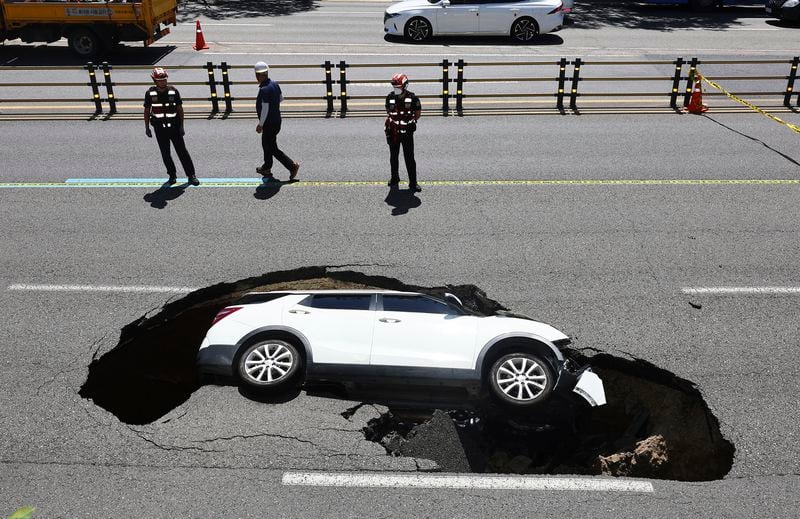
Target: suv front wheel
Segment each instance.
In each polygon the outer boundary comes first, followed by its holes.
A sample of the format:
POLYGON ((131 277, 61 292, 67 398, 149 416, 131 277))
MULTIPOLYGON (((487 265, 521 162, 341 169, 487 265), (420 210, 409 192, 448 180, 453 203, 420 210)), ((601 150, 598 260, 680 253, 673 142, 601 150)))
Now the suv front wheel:
POLYGON ((489 386, 493 395, 502 402, 517 407, 527 407, 539 404, 548 398, 554 388, 554 377, 546 362, 537 356, 526 352, 506 354, 495 361, 489 371, 489 386))

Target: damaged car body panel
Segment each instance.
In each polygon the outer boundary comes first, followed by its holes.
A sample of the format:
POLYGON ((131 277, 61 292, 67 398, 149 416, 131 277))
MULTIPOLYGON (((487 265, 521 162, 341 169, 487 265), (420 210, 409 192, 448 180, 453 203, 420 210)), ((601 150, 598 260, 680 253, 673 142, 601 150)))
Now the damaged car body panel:
POLYGON ((199 373, 233 376, 250 388, 269 390, 300 384, 304 381, 325 381, 341 383, 348 389, 376 390, 386 388, 385 399, 395 401, 423 401, 428 403, 442 399, 474 401, 487 394, 501 404, 522 409, 547 401, 553 392, 580 395, 590 406, 603 405, 605 397, 600 379, 587 368, 574 370, 557 346, 569 344, 569 337, 547 324, 511 315, 480 315, 466 309, 457 298, 449 294, 441 298, 427 294, 386 290, 312 290, 276 292, 249 293, 217 315, 198 351, 196 362, 199 373))

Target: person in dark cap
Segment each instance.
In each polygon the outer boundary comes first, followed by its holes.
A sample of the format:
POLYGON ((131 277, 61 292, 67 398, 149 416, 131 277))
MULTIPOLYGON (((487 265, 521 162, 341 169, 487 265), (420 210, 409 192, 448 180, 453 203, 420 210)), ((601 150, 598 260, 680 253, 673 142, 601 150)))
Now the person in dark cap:
POLYGON ((256 103, 256 110, 259 120, 256 131, 262 135, 262 145, 264 157, 263 165, 255 169, 261 176, 269 180, 274 178, 272 171, 273 157, 279 161, 290 173, 289 181, 296 179, 300 164, 294 161, 278 148, 277 141, 277 136, 281 128, 281 119, 280 104, 283 98, 279 83, 269 78, 269 67, 264 61, 260 61, 255 64, 254 69, 259 86, 259 91, 256 103))

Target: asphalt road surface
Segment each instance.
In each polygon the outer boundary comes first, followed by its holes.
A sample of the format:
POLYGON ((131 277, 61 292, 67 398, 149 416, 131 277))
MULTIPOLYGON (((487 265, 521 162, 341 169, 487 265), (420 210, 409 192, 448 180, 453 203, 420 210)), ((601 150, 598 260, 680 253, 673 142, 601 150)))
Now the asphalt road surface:
MULTIPOLYGON (((678 517, 796 517, 800 470, 796 413, 800 229, 800 156, 798 134, 758 114, 706 115, 632 115, 453 117, 424 116, 416 139, 422 193, 387 199, 387 152, 379 119, 287 119, 279 141, 301 163, 300 182, 265 190, 254 176, 260 151, 253 119, 190 120, 186 138, 203 185, 161 190, 164 175, 155 142, 144 137, 141 121, 4 121, 0 139, 0 294, 2 347, 0 407, 0 516, 26 504, 38 507, 34 517, 493 517, 497 516, 678 517), (367 406, 348 419, 340 414, 358 402, 305 394, 280 404, 248 400, 234 387, 207 385, 160 419, 145 425, 130 425, 78 395, 91 361, 115 348, 122 327, 182 296, 170 287, 202 287, 315 264, 385 276, 416 285, 474 284, 509 308, 550 323, 576 338, 576 343, 624 358, 640 358, 696 384, 736 451, 732 469, 723 480, 698 483, 580 476, 565 482, 529 475, 505 485, 478 475, 463 486, 422 478, 433 465, 424 459, 387 456, 382 447, 365 439, 361 429, 376 413, 367 406), (349 475, 349 481, 297 484, 305 473, 349 475), (402 474, 415 480, 384 479, 402 474), (100 287, 132 287, 123 292, 100 287)), ((485 53, 498 60, 508 53, 660 56, 691 48, 701 55, 786 57, 786 43, 798 30, 770 24, 755 9, 735 8, 720 15, 726 23, 709 31, 713 16, 686 21, 681 11, 636 7, 640 22, 594 12, 558 34, 563 44, 531 48, 462 43, 458 53, 485 53), (668 30, 652 18, 671 16, 668 30)), ((379 31, 383 3, 322 2, 313 9, 279 17, 204 13, 206 40, 229 61, 246 64, 265 57, 286 63, 342 55, 364 60, 367 53, 452 55, 449 42, 423 47, 384 41, 379 31), (319 44, 337 44, 332 55, 319 44)), ((176 48, 158 59, 168 66, 210 60, 190 49, 194 25, 180 25, 164 43, 176 48)), ((58 59, 60 49, 32 49, 12 42, 2 49, 3 58, 32 62, 58 59)), ((784 118, 798 125, 797 113, 784 118)))

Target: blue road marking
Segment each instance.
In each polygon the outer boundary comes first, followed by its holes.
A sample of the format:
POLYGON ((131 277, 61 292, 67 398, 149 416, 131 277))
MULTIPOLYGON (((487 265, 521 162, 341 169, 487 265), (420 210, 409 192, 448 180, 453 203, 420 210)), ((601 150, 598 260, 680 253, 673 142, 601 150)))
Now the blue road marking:
MULTIPOLYGON (((161 184, 167 180, 163 178, 72 178, 65 181, 68 184, 72 183, 89 184, 95 183, 104 184, 135 184, 139 183, 154 184, 161 184)), ((207 183, 247 183, 260 182, 263 180, 259 177, 241 178, 212 178, 202 177, 200 182, 207 183)), ((178 178, 179 183, 184 179, 178 178)))

